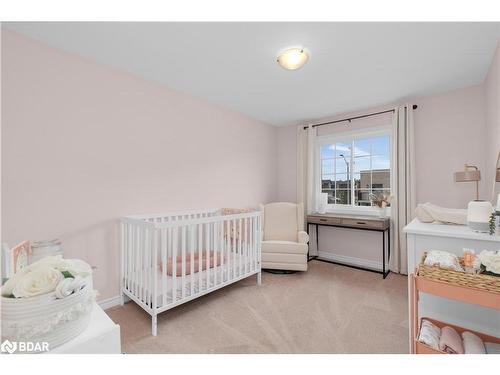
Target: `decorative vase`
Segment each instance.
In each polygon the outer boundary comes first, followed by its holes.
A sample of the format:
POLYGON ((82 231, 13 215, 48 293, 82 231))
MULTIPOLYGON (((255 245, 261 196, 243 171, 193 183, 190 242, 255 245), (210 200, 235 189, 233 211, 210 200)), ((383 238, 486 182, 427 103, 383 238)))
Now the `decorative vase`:
POLYGON ((387 207, 379 207, 379 217, 382 218, 386 218, 386 213, 387 207))

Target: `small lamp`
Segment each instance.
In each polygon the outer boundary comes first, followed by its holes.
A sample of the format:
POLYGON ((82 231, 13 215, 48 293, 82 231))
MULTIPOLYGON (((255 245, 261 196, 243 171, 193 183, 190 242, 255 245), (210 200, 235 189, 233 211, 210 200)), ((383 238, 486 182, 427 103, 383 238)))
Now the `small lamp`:
MULTIPOLYGON (((479 200, 479 181, 481 180, 481 176, 477 166, 469 165, 465 164, 464 171, 454 172, 454 178, 455 182, 476 182, 476 200, 479 200)), ((497 170, 497 180, 499 176, 499 172, 497 170)))

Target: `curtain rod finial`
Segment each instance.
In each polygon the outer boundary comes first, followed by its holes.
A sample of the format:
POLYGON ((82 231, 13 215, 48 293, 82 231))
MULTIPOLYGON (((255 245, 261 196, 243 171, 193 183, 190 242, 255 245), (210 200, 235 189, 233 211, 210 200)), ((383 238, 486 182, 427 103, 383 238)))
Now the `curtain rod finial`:
POLYGON ((414 104, 412 107, 413 111, 414 110, 418 108, 418 105, 414 104))

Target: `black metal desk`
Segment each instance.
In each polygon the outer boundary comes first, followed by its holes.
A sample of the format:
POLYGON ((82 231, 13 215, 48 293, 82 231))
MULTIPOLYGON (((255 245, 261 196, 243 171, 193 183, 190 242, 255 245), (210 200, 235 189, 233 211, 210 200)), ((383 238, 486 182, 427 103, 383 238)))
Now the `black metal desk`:
POLYGON ((390 259, 390 218, 379 218, 375 217, 326 214, 312 214, 307 216, 307 230, 309 234, 310 225, 315 225, 316 233, 316 248, 319 252, 319 226, 335 227, 380 232, 382 233, 382 271, 333 261, 315 256, 309 256, 309 251, 307 256, 308 261, 314 260, 341 265, 377 273, 382 274, 384 280, 390 272, 389 268, 386 271, 386 233, 387 235, 387 259, 390 259))

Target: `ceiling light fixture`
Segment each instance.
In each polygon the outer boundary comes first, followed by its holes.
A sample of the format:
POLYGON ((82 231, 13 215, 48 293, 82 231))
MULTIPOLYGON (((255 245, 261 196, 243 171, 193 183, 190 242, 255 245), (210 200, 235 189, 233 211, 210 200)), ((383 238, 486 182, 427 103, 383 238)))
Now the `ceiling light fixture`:
POLYGON ((295 70, 301 68, 305 64, 308 59, 308 53, 302 48, 291 48, 284 51, 278 56, 277 61, 282 68, 289 70, 295 70))

